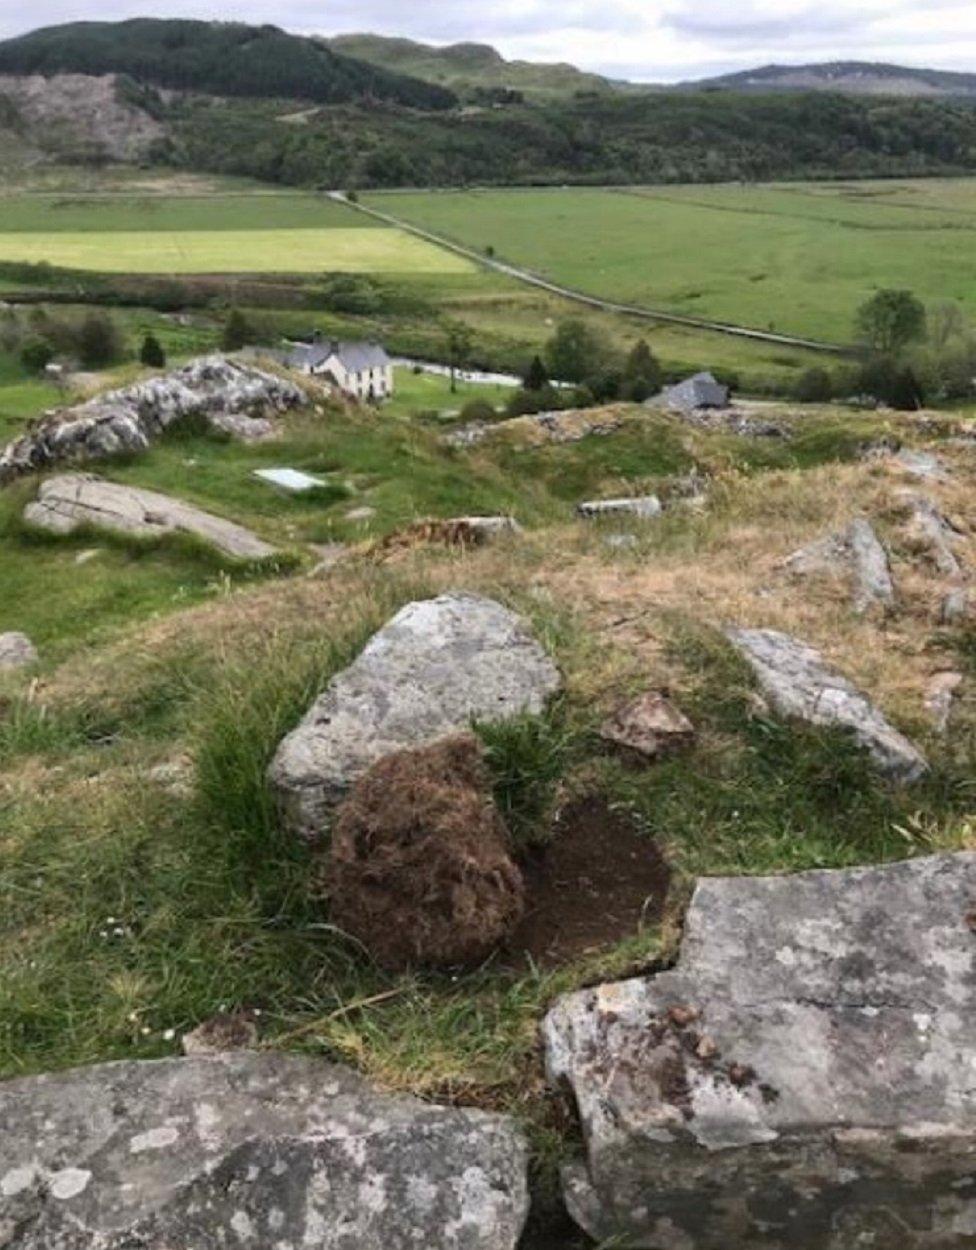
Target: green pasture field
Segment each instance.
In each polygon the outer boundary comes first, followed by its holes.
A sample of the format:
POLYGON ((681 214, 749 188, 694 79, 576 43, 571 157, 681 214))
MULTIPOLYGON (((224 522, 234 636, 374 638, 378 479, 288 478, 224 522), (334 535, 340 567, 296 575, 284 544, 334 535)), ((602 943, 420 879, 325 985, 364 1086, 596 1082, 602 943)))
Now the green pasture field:
POLYGON ((508 190, 371 194, 365 202, 480 250, 493 247, 497 256, 591 294, 700 317, 843 343, 852 341, 855 311, 878 287, 910 288, 929 303, 956 299, 976 316, 976 180, 938 181, 888 183, 747 185, 602 189, 508 190))
POLYGON ((308 273, 325 271, 464 274, 473 268, 468 262, 394 229, 382 228, 341 204, 313 195, 247 193, 202 195, 29 195, 0 197, 0 260, 36 263, 103 273, 308 273))

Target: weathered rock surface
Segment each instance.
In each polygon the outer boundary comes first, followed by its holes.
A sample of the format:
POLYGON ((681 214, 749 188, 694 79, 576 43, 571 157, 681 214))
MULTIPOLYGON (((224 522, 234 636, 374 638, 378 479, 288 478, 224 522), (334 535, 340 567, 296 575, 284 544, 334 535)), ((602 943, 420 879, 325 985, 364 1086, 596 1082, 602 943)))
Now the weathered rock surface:
POLYGON ((617 710, 602 724, 600 731, 600 738, 617 748, 646 760, 651 760, 691 746, 695 740, 695 728, 666 695, 659 691, 648 691, 617 710))
POLYGON ((514 1250, 526 1213, 526 1149, 520 1134, 509 1119, 480 1112, 449 1109, 379 1094, 346 1069, 303 1057, 252 1053, 145 1063, 120 1063, 0 1084, 0 1243, 9 1250, 220 1250, 230 1247, 318 1247, 343 1250, 514 1250))
POLYGON ((965 619, 969 609, 969 592, 963 588, 956 588, 948 593, 944 598, 940 608, 940 622, 945 625, 953 624, 965 619))
POLYGON ((554 664, 517 615, 491 600, 463 592, 409 604, 373 637, 354 663, 333 679, 296 730, 284 739, 269 770, 270 782, 280 798, 285 817, 301 835, 314 839, 320 835, 332 809, 370 766, 387 755, 468 729, 472 720, 500 721, 522 713, 541 713, 549 697, 559 689, 562 681, 554 664))
POLYGON ((55 533, 70 534, 83 525, 91 525, 120 533, 149 537, 179 533, 192 535, 210 544, 230 558, 249 560, 265 559, 275 554, 275 549, 245 528, 206 512, 187 503, 155 492, 118 484, 88 474, 64 474, 42 482, 36 500, 25 508, 24 519, 31 524, 55 533))
POLYGON ((910 449, 902 449, 893 458, 893 462, 903 471, 911 476, 930 481, 939 482, 947 480, 949 475, 948 470, 943 461, 932 453, 921 452, 910 449))
POLYGON ((957 697, 964 681, 963 674, 953 671, 943 671, 933 675, 927 688, 925 706, 938 732, 943 733, 947 731, 957 697))
POLYGON ((572 1165, 565 1173, 566 1197, 575 1219, 598 1239, 622 1234, 626 1245, 647 1250, 961 1250, 976 1238, 973 1160, 976 1150, 976 932, 976 853, 842 872, 814 872, 790 878, 702 881, 690 908, 678 967, 659 976, 587 990, 559 1001, 544 1024, 550 1075, 569 1084, 579 1106, 587 1150, 586 1166, 572 1165))
POLYGON ((17 630, 0 634, 0 672, 27 667, 37 662, 39 657, 36 649, 27 635, 17 630))
POLYGON ((792 573, 800 576, 821 573, 839 573, 851 577, 854 611, 865 612, 875 605, 890 607, 896 598, 888 554, 870 523, 862 518, 857 518, 843 530, 804 547, 786 560, 785 567, 792 573))
POLYGON ((662 514, 663 506, 659 498, 654 495, 650 496, 589 501, 581 503, 576 507, 578 515, 587 519, 596 519, 610 516, 631 515, 641 519, 652 519, 662 514))
POLYGON ((964 573, 961 564, 953 548, 953 544, 961 534, 932 500, 906 491, 900 497, 910 513, 912 535, 926 550, 939 573, 948 577, 960 577, 964 573))
POLYGON ((78 462, 143 451, 173 423, 189 418, 202 418, 215 429, 238 437, 259 438, 269 433, 268 414, 280 413, 307 403, 305 394, 298 386, 270 373, 216 355, 195 360, 180 370, 107 393, 46 418, 0 452, 0 485, 20 475, 61 463, 78 462))
POLYGON ((858 743, 868 751, 881 771, 899 781, 910 782, 918 780, 929 768, 924 756, 907 738, 894 728, 874 705, 844 677, 829 669, 815 649, 785 634, 770 630, 729 629, 726 635, 753 669, 762 692, 780 715, 799 719, 815 725, 849 728, 858 743))

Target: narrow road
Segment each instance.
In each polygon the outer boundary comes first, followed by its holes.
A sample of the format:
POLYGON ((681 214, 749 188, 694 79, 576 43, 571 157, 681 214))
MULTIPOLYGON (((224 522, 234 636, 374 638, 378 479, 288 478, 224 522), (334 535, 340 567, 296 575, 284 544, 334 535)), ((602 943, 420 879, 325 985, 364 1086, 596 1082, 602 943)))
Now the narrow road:
POLYGON ((533 272, 493 258, 393 215, 351 200, 344 192, 327 192, 328 197, 389 226, 409 233, 423 240, 513 279, 558 296, 595 309, 663 323, 698 329, 775 345, 837 355, 848 355, 852 349, 841 345, 701 318, 603 299, 573 288, 561 285, 533 272))

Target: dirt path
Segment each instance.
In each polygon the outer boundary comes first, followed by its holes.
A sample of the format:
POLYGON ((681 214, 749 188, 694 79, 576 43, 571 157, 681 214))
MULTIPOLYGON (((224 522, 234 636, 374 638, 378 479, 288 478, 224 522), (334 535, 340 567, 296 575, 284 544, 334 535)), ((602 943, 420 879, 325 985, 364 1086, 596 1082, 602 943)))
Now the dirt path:
POLYGON ((775 345, 802 349, 829 354, 846 354, 851 350, 841 345, 701 318, 603 299, 557 283, 531 271, 485 255, 445 237, 417 226, 401 218, 351 200, 342 192, 328 192, 328 197, 374 219, 473 261, 479 265, 550 293, 599 310, 698 329, 775 345))

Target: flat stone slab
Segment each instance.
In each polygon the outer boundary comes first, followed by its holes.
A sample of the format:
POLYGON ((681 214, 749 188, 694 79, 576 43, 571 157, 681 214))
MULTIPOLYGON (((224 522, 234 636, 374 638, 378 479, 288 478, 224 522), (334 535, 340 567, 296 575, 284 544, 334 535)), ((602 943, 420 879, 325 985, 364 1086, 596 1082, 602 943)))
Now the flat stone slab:
POLYGON ((273 556, 277 550, 245 528, 206 512, 190 504, 156 492, 110 482, 89 474, 64 474, 41 483, 36 501, 27 505, 24 512, 24 521, 54 533, 69 534, 86 524, 118 533, 149 537, 180 533, 188 534, 205 541, 231 559, 258 560, 273 556))
POLYGON ((895 603, 895 591, 888 554, 870 523, 865 518, 856 518, 843 530, 813 543, 790 556, 785 563, 786 570, 800 576, 822 573, 840 573, 851 578, 854 611, 864 612, 876 604, 886 609, 895 603))
POLYGON ((525 1142, 511 1120, 487 1113, 439 1107, 378 1093, 351 1071, 314 1059, 278 1054, 238 1053, 202 1058, 112 1064, 0 1084, 0 1245, 15 1250, 201 1250, 309 1248, 339 1250, 514 1250, 527 1212, 525 1142))
POLYGON ((323 479, 300 471, 288 468, 255 469, 253 476, 266 483, 292 493, 300 494, 327 485, 323 479))
POLYGON ((18 631, 0 633, 0 671, 9 671, 30 666, 38 661, 39 657, 36 649, 27 635, 18 631))
POLYGON ((0 451, 0 485, 21 475, 68 462, 74 463, 143 452, 173 424, 187 418, 199 418, 217 432, 250 441, 266 438, 275 431, 269 418, 308 403, 302 388, 272 373, 217 355, 197 359, 178 370, 97 396, 87 402, 53 413, 0 451))
POLYGON ((813 872, 789 878, 717 879, 700 882, 688 913, 679 964, 661 975, 592 989, 560 999, 543 1026, 550 1077, 568 1085, 580 1107, 587 1162, 565 1169, 565 1192, 573 1217, 597 1240, 617 1236, 637 1250, 960 1250, 976 1239, 976 853, 962 853, 843 872, 813 872))
POLYGON ((280 800, 285 819, 303 836, 314 840, 324 832, 330 813, 355 781, 377 760, 402 749, 417 747, 468 729, 474 720, 497 722, 525 713, 539 714, 562 683, 557 668, 519 616, 495 601, 471 594, 453 593, 407 605, 372 638, 355 662, 331 681, 296 730, 283 740, 269 770, 269 779, 280 800))
POLYGON ((761 690, 777 713, 820 726, 834 726, 850 730, 858 744, 867 750, 880 770, 895 780, 909 783, 919 779, 928 771, 928 764, 921 752, 884 717, 877 707, 848 680, 826 666, 822 656, 813 648, 785 634, 772 630, 728 629, 725 634, 752 668, 761 690))
POLYGON ((588 501, 577 505, 577 514, 586 519, 597 519, 608 516, 629 515, 642 519, 650 519, 660 516, 664 510, 661 501, 655 494, 643 497, 588 501))

